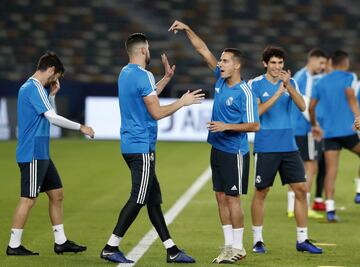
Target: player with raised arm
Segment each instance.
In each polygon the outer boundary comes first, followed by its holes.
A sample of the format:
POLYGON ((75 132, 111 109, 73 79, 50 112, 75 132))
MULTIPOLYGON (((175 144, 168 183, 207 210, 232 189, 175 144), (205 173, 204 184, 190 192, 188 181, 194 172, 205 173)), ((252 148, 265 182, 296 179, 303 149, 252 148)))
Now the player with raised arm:
POLYGON ((209 133, 207 141, 212 145, 211 156, 212 180, 218 206, 218 210, 224 236, 224 246, 220 253, 212 262, 217 263, 233 263, 246 257, 246 252, 243 246, 244 214, 239 195, 246 195, 248 186, 249 160, 249 147, 247 139, 247 132, 259 131, 259 122, 256 102, 250 89, 241 77, 242 59, 242 54, 237 48, 228 48, 224 49, 218 62, 205 43, 190 27, 179 21, 175 21, 169 30, 175 32, 184 31, 195 49, 203 58, 216 78, 215 89, 215 95, 211 120, 208 124, 209 133))

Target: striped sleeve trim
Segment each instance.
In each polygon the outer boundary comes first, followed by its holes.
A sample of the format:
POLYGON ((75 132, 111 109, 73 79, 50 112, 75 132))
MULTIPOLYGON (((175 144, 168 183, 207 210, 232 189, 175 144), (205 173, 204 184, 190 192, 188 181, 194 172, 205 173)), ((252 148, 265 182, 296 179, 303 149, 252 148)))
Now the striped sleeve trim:
POLYGON ((246 105, 247 121, 248 123, 252 123, 255 122, 254 117, 253 97, 253 96, 250 90, 246 83, 240 85, 244 92, 246 97, 246 105))
POLYGON ((139 66, 138 68, 146 73, 152 90, 156 91, 156 86, 154 77, 152 73, 139 66))
POLYGON ((351 73, 352 75, 352 80, 351 87, 354 89, 356 89, 357 85, 357 75, 355 73, 351 73))
POLYGON ((300 92, 298 84, 295 79, 291 78, 290 77, 290 81, 292 81, 296 91, 300 94, 302 93, 300 92))
POLYGON ((33 82, 34 84, 37 88, 39 94, 43 102, 43 103, 47 109, 47 110, 51 110, 52 108, 52 107, 47 97, 47 95, 43 87, 38 82, 34 81, 33 82))

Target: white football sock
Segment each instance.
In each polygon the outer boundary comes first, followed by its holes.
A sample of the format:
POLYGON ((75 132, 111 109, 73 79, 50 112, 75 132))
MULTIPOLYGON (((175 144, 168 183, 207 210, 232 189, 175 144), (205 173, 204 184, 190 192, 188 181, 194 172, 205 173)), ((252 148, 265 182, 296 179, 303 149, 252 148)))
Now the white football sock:
POLYGON ((297 227, 297 241, 300 243, 304 242, 307 238, 308 240, 308 228, 306 227, 297 227))
POLYGON ((333 211, 335 211, 335 201, 333 200, 326 200, 325 202, 326 208, 326 212, 333 211))
POLYGON ((54 235, 55 243, 59 245, 63 244, 65 243, 67 239, 64 232, 64 228, 63 224, 59 224, 61 225, 56 225, 52 226, 53 231, 54 235))
POLYGON ((109 239, 107 243, 110 246, 117 247, 119 246, 122 239, 122 238, 117 236, 113 234, 112 234, 109 239))
POLYGON ((288 206, 287 211, 290 212, 294 212, 295 200, 295 193, 292 191, 288 191, 288 206))
POLYGON ((170 248, 174 246, 175 246, 175 244, 172 239, 167 239, 167 240, 163 242, 163 244, 165 248, 166 249, 170 248))
POLYGON ((262 230, 263 226, 252 226, 253 236, 253 244, 255 245, 258 241, 262 241, 263 243, 262 230))
POLYGON ((14 248, 16 248, 20 246, 21 245, 21 241, 22 237, 23 229, 18 229, 12 228, 11 230, 11 234, 9 243, 9 247, 14 248))
POLYGON ((243 248, 243 234, 244 228, 236 228, 238 229, 233 229, 233 240, 232 247, 238 249, 242 250, 243 248))
POLYGON ((232 225, 222 225, 223 232, 224 236, 224 245, 227 246, 232 246, 233 242, 233 230, 232 225))

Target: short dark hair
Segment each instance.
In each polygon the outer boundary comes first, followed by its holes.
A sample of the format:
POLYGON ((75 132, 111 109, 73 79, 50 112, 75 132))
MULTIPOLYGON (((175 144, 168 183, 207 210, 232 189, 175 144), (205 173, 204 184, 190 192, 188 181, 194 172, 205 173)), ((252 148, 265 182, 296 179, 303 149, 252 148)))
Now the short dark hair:
POLYGON ((262 60, 266 63, 268 63, 271 57, 275 57, 280 58, 284 60, 285 60, 286 56, 286 54, 283 48, 276 46, 267 46, 264 50, 262 54, 262 60))
POLYGON ((135 44, 142 43, 146 43, 147 41, 147 37, 142 33, 132 33, 127 39, 125 43, 125 47, 128 53, 129 53, 132 48, 135 44))
POLYGON ((241 63, 242 63, 243 59, 243 55, 241 51, 239 49, 235 48, 226 48, 222 51, 225 52, 227 52, 232 53, 234 58, 241 63))
POLYGON ((308 58, 312 57, 316 57, 319 58, 319 57, 328 58, 328 54, 323 50, 319 48, 313 48, 315 49, 311 49, 308 54, 308 58))
POLYGON ((55 73, 60 73, 62 76, 65 72, 65 68, 64 68, 63 64, 59 58, 55 53, 51 51, 47 51, 44 55, 41 56, 37 64, 37 69, 35 70, 45 71, 49 68, 51 67, 55 67, 55 73))
POLYGON ((342 50, 337 50, 332 54, 331 58, 332 62, 332 64, 336 66, 341 64, 345 59, 349 57, 348 53, 342 50))

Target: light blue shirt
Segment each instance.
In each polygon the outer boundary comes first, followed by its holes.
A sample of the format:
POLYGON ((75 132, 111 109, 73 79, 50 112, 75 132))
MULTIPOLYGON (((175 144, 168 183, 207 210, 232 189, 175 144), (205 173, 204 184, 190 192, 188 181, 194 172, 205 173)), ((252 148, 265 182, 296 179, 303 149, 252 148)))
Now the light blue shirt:
POLYGON ((119 102, 121 117, 121 127, 120 132, 121 138, 121 153, 147 153, 155 151, 157 136, 157 121, 152 118, 145 105, 143 98, 152 94, 156 94, 156 89, 155 80, 153 74, 136 64, 129 64, 120 71, 118 82, 118 88, 119 102))
POLYGON ((45 112, 52 109, 48 99, 48 93, 37 79, 31 77, 20 87, 18 95, 18 140, 16 154, 16 158, 17 162, 29 162, 34 159, 41 160, 49 159, 49 146, 50 124, 44 115, 45 112))
MULTIPOLYGON (((219 121, 230 124, 251 123, 258 122, 259 120, 256 100, 246 82, 241 82, 229 88, 225 79, 221 78, 219 66, 215 68, 215 76, 217 79, 215 86, 215 94, 211 121, 219 121)), ((227 131, 214 133, 209 131, 207 141, 214 147, 219 150, 230 153, 238 153, 245 154, 249 152, 249 147, 247 139, 247 133, 243 132, 227 131)))
MULTIPOLYGON (((286 152, 297 151, 298 148, 295 142, 294 132, 291 126, 291 105, 293 101, 289 93, 284 92, 277 100, 267 111, 260 116, 260 123, 261 127, 259 131, 255 133, 254 148, 254 152, 286 152)), ((259 99, 261 104, 268 101, 277 91, 282 81, 279 81, 275 84, 269 82, 264 74, 249 81, 248 83, 257 99, 259 99)), ((298 86, 294 79, 290 79, 292 86, 299 92, 298 86)))
POLYGON ((357 78, 354 73, 338 70, 334 70, 319 80, 316 84, 312 93, 312 98, 318 101, 324 112, 321 121, 319 122, 321 127, 324 131, 324 138, 341 137, 355 134, 353 127, 354 117, 347 100, 345 90, 349 88, 355 89, 357 78))

